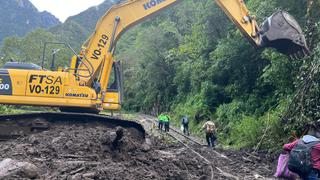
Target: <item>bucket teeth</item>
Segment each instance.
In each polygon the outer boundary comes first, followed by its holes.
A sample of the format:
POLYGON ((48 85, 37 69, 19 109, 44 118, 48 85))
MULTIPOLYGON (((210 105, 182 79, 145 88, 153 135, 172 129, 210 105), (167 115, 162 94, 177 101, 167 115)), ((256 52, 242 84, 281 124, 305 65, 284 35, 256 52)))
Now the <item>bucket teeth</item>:
POLYGON ((308 55, 309 53, 308 47, 306 41, 304 34, 301 28, 295 19, 291 15, 284 11, 278 11, 271 16, 267 18, 264 22, 260 27, 259 33, 261 36, 261 42, 260 47, 270 47, 274 48, 281 53, 285 54, 291 57, 302 58, 308 55))

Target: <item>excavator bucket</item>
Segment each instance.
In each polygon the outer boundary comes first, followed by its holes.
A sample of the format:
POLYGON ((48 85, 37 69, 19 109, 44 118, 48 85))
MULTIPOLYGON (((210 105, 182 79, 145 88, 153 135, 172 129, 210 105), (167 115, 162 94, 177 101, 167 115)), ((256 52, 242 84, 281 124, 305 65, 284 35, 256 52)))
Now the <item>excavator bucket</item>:
POLYGON ((304 57, 308 55, 309 51, 307 45, 306 40, 301 28, 295 19, 291 15, 284 11, 278 11, 271 16, 266 19, 260 27, 259 33, 261 36, 261 47, 272 47, 281 53, 285 54, 295 59, 304 57))

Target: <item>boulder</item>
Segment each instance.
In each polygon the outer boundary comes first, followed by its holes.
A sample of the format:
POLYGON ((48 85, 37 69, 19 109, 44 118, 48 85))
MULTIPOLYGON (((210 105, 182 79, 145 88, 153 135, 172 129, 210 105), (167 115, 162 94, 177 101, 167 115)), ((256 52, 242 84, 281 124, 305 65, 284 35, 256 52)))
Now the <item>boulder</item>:
POLYGON ((27 178, 33 179, 39 177, 39 169, 34 165, 30 163, 26 162, 22 162, 8 158, 0 162, 0 179, 10 179, 10 177, 14 177, 27 178))

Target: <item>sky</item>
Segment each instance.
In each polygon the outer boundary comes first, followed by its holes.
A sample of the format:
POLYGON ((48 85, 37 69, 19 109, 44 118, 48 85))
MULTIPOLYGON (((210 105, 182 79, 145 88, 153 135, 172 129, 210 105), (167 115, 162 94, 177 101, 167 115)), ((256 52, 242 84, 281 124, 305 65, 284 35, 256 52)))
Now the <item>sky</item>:
POLYGON ((90 7, 98 5, 104 1, 105 0, 30 0, 37 8, 40 12, 45 10, 49 12, 55 16, 62 22, 63 22, 70 16, 76 15, 90 7))

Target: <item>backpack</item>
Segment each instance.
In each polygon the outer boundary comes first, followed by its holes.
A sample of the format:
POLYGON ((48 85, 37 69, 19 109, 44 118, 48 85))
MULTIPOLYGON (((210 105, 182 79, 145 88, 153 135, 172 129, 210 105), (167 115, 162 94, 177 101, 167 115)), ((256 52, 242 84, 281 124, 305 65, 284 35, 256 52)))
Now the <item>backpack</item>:
POLYGON ((305 175, 309 174, 313 167, 313 161, 311 155, 311 151, 312 147, 319 143, 319 141, 317 141, 309 143, 305 143, 300 139, 293 149, 291 150, 289 158, 288 165, 289 170, 296 173, 300 175, 305 175))
POLYGON ((182 121, 184 125, 185 124, 188 124, 188 118, 187 117, 183 117, 182 121))
POLYGON ((207 124, 207 125, 206 129, 207 133, 214 133, 215 129, 215 125, 213 124, 207 124))

